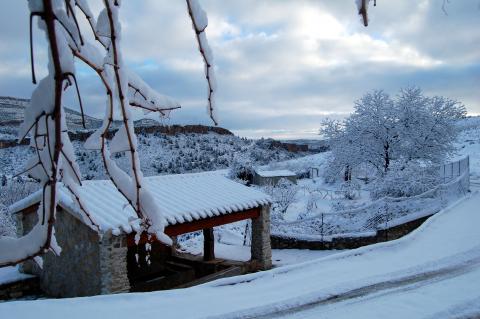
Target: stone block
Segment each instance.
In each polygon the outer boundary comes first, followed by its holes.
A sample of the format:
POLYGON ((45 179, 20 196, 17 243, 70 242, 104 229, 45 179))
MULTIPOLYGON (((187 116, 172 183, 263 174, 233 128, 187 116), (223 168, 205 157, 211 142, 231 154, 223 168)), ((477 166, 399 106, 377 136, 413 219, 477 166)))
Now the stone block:
POLYGON ((259 270, 266 270, 271 268, 272 264, 272 258, 270 238, 270 206, 262 206, 261 209, 260 215, 258 218, 252 219, 252 234, 251 253, 251 257, 252 261, 259 270))

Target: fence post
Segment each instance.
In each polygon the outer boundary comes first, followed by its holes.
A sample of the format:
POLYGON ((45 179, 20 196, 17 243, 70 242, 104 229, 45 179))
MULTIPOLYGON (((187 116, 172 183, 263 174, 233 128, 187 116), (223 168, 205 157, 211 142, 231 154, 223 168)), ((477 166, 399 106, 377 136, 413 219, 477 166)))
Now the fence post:
POLYGON ((388 205, 386 201, 385 206, 385 241, 388 241, 388 205))
POLYGON ((324 213, 321 213, 321 240, 323 246, 324 243, 324 213))
POLYGON ((250 236, 248 236, 249 230, 249 226, 250 220, 246 220, 246 223, 244 237, 243 246, 246 246, 247 242, 247 238, 250 236))

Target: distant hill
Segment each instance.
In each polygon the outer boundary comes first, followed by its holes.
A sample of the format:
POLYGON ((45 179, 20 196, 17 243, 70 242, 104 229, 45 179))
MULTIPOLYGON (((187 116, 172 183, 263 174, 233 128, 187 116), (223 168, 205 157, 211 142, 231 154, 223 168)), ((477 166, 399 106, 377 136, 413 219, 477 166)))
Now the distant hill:
MULTIPOLYGON (((306 153, 295 150, 290 150, 280 143, 271 139, 251 140, 236 136, 226 129, 199 125, 176 125, 164 126, 155 121, 147 120, 136 121, 135 129, 138 139, 138 153, 141 159, 142 170, 146 176, 162 174, 171 174, 225 169, 236 163, 244 163, 251 166, 268 164, 272 161, 280 161, 294 158, 306 153)), ((9 133, 0 134, 0 175, 10 176, 22 171, 23 166, 32 155, 33 151, 25 140, 20 146, 17 142, 16 130, 23 119, 23 114, 28 101, 24 100, 3 99, 3 106, 0 110, 3 120, 0 124, 0 130, 9 133)), ((68 110, 67 122, 71 129, 69 133, 81 171, 85 179, 103 179, 108 178, 103 168, 103 162, 97 151, 85 150, 83 141, 92 133, 95 123, 100 123, 99 119, 89 118, 88 125, 90 129, 81 129, 80 113, 68 110)), ((119 166, 126 170, 130 168, 129 157, 123 152, 112 155, 119 166)), ((107 134, 112 137, 114 129, 107 134)))
MULTIPOLYGON (((26 107, 28 107, 30 100, 28 99, 0 96, 0 145, 3 140, 3 147, 8 146, 12 146, 17 137, 17 130, 23 120, 26 107)), ((177 125, 165 126, 152 119, 142 119, 135 122, 135 129, 136 133, 153 134, 158 133, 170 135, 194 133, 201 134, 206 134, 212 132, 223 135, 234 135, 228 130, 223 128, 198 125, 177 125)), ((102 124, 102 120, 91 116, 85 115, 85 128, 83 127, 81 113, 75 110, 65 107, 67 125, 70 131, 70 135, 73 140, 84 140, 91 134, 92 130, 99 128, 102 124)), ((112 134, 121 123, 120 121, 114 121, 112 128, 112 134)))
POLYGON ((300 147, 302 147, 314 152, 324 152, 328 150, 329 150, 329 148, 328 141, 319 139, 297 139, 293 140, 281 140, 281 142, 285 145, 297 145, 300 147))
MULTIPOLYGON (((17 127, 22 123, 26 107, 28 107, 30 100, 28 99, 0 96, 0 126, 10 126, 17 127)), ((67 124, 70 130, 74 130, 83 129, 81 113, 77 111, 65 107, 67 124)), ((85 118, 86 129, 95 129, 101 126, 102 120, 86 115, 85 118)))
POLYGON ((25 108, 28 106, 30 100, 26 99, 0 96, 0 126, 19 125, 23 121, 24 113, 25 108))

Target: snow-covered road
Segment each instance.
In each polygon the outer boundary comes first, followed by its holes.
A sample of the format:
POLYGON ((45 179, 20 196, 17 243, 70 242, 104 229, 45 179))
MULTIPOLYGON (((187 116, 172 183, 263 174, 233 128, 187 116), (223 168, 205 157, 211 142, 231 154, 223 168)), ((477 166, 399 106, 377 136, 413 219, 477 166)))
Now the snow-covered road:
POLYGON ((286 312, 268 316, 267 318, 289 318, 293 319, 324 318, 413 318, 423 317, 428 318, 465 318, 480 314, 480 292, 478 280, 480 276, 480 266, 478 261, 465 266, 439 273, 435 273, 430 276, 417 276, 410 281, 394 282, 390 288, 384 287, 374 287, 369 291, 357 291, 358 295, 351 294, 320 304, 305 306, 301 309, 292 309, 286 312))
POLYGON ((329 318, 354 316, 359 317, 376 317, 386 313, 388 317, 398 316, 413 318, 424 318, 443 311, 478 311, 478 300, 480 296, 480 231, 480 195, 476 193, 465 200, 457 203, 432 217, 417 230, 399 240, 365 247, 300 264, 281 267, 270 271, 219 280, 200 286, 179 290, 70 299, 9 302, 0 304, 0 317, 27 318, 44 314, 50 318, 129 318, 133 317, 190 318, 238 318, 279 315, 295 316, 299 318, 320 317, 324 310, 329 318))

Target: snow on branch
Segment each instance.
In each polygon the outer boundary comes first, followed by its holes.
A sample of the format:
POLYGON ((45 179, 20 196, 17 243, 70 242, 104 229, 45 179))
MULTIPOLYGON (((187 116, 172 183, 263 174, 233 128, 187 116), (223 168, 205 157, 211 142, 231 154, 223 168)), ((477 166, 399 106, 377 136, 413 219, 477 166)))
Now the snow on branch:
POLYGON ((208 20, 205 12, 201 7, 198 0, 186 0, 188 11, 192 24, 194 30, 196 34, 197 43, 205 65, 205 74, 208 85, 208 106, 207 110, 210 117, 216 126, 218 124, 215 101, 216 85, 215 75, 213 69, 213 56, 206 37, 205 30, 208 24, 208 20))
POLYGON ((178 102, 167 96, 159 94, 155 91, 139 77, 132 72, 128 71, 127 73, 128 79, 129 94, 130 100, 130 105, 139 108, 143 109, 145 113, 154 112, 158 112, 162 116, 168 116, 169 112, 173 110, 178 109, 182 106, 178 102))
MULTIPOLYGON (((32 95, 29 107, 25 110, 25 119, 19 131, 20 139, 31 134, 30 144, 35 150, 35 156, 27 162, 27 169, 31 175, 39 181, 43 190, 42 198, 37 212, 38 222, 29 233, 20 238, 0 237, 0 266, 12 265, 28 259, 37 257, 49 250, 59 255, 61 250, 56 242, 54 225, 60 184, 64 185, 74 193, 80 184, 80 171, 75 159, 73 147, 68 137, 64 110, 62 106, 62 96, 65 89, 72 85, 71 79, 76 83, 74 68, 73 55, 68 46, 79 47, 83 42, 78 25, 71 11, 70 1, 63 3, 48 0, 30 0, 29 5, 31 13, 30 24, 34 16, 38 17, 38 26, 46 35, 48 46, 48 75, 39 82, 32 95)), ((33 68, 33 49, 31 49, 32 59, 32 77, 36 84, 33 68)), ((94 222, 90 216, 86 216, 94 226, 94 222)))
POLYGON ((134 130, 133 116, 130 109, 131 106, 136 106, 149 111, 157 111, 163 116, 168 111, 179 108, 179 104, 153 91, 150 87, 128 70, 124 65, 121 50, 121 31, 119 19, 119 9, 121 4, 117 1, 107 0, 103 2, 105 7, 100 13, 95 26, 93 30, 106 46, 106 53, 102 68, 95 67, 96 63, 89 63, 87 58, 87 65, 92 65, 94 69, 101 78, 107 92, 107 107, 102 127, 93 134, 87 141, 85 146, 89 148, 100 149, 104 165, 108 175, 115 186, 133 208, 141 222, 144 230, 156 235, 157 239, 167 243, 172 242, 163 232, 165 225, 165 220, 147 188, 143 187, 143 175, 140 169, 140 161, 137 150, 137 140, 134 130), (111 156, 112 152, 127 151, 131 165, 130 174, 120 169, 111 156), (106 140, 106 136, 113 120, 114 110, 118 110, 119 115, 123 123, 109 144, 106 140))
MULTIPOLYGON (((37 212, 38 222, 29 233, 20 238, 0 237, 0 266, 13 265, 32 258, 41 263, 39 256, 50 250, 58 255, 62 251, 56 242, 54 225, 60 187, 70 196, 83 214, 82 218, 94 229, 98 229, 98 225, 86 209, 79 191, 81 184, 81 173, 75 159, 74 149, 69 139, 62 99, 64 91, 74 85, 83 119, 83 105, 75 74, 74 59, 82 61, 94 71, 100 79, 106 92, 105 115, 102 126, 88 138, 85 147, 100 150, 106 172, 117 189, 134 209, 142 225, 142 229, 165 243, 172 241, 163 233, 166 221, 151 195, 143 185, 143 181, 131 108, 139 108, 146 112, 157 112, 162 116, 167 116, 173 110, 180 108, 180 104, 171 98, 157 93, 141 79, 124 66, 121 49, 121 28, 119 18, 120 0, 103 0, 104 7, 96 19, 85 0, 29 0, 32 80, 36 85, 32 31, 33 18, 37 18, 39 28, 45 33, 49 50, 48 75, 39 82, 32 95, 30 104, 25 113, 25 119, 19 130, 19 141, 30 134, 30 145, 35 151, 34 155, 26 164, 25 172, 40 182, 43 192, 41 201, 37 212), (118 151, 128 151, 131 167, 129 172, 123 171, 112 158, 112 154, 118 151), (99 47, 83 36, 78 16, 84 16, 99 47), (123 124, 110 142, 106 140, 115 116, 121 118, 123 124)), ((210 89, 209 101, 213 107, 213 74, 210 76, 211 56, 204 35, 199 38, 201 46, 205 48, 204 58, 207 64, 207 77, 210 89)), ((203 25, 200 16, 196 16, 198 25, 203 25)), ((202 18, 206 21, 205 13, 202 18)))

